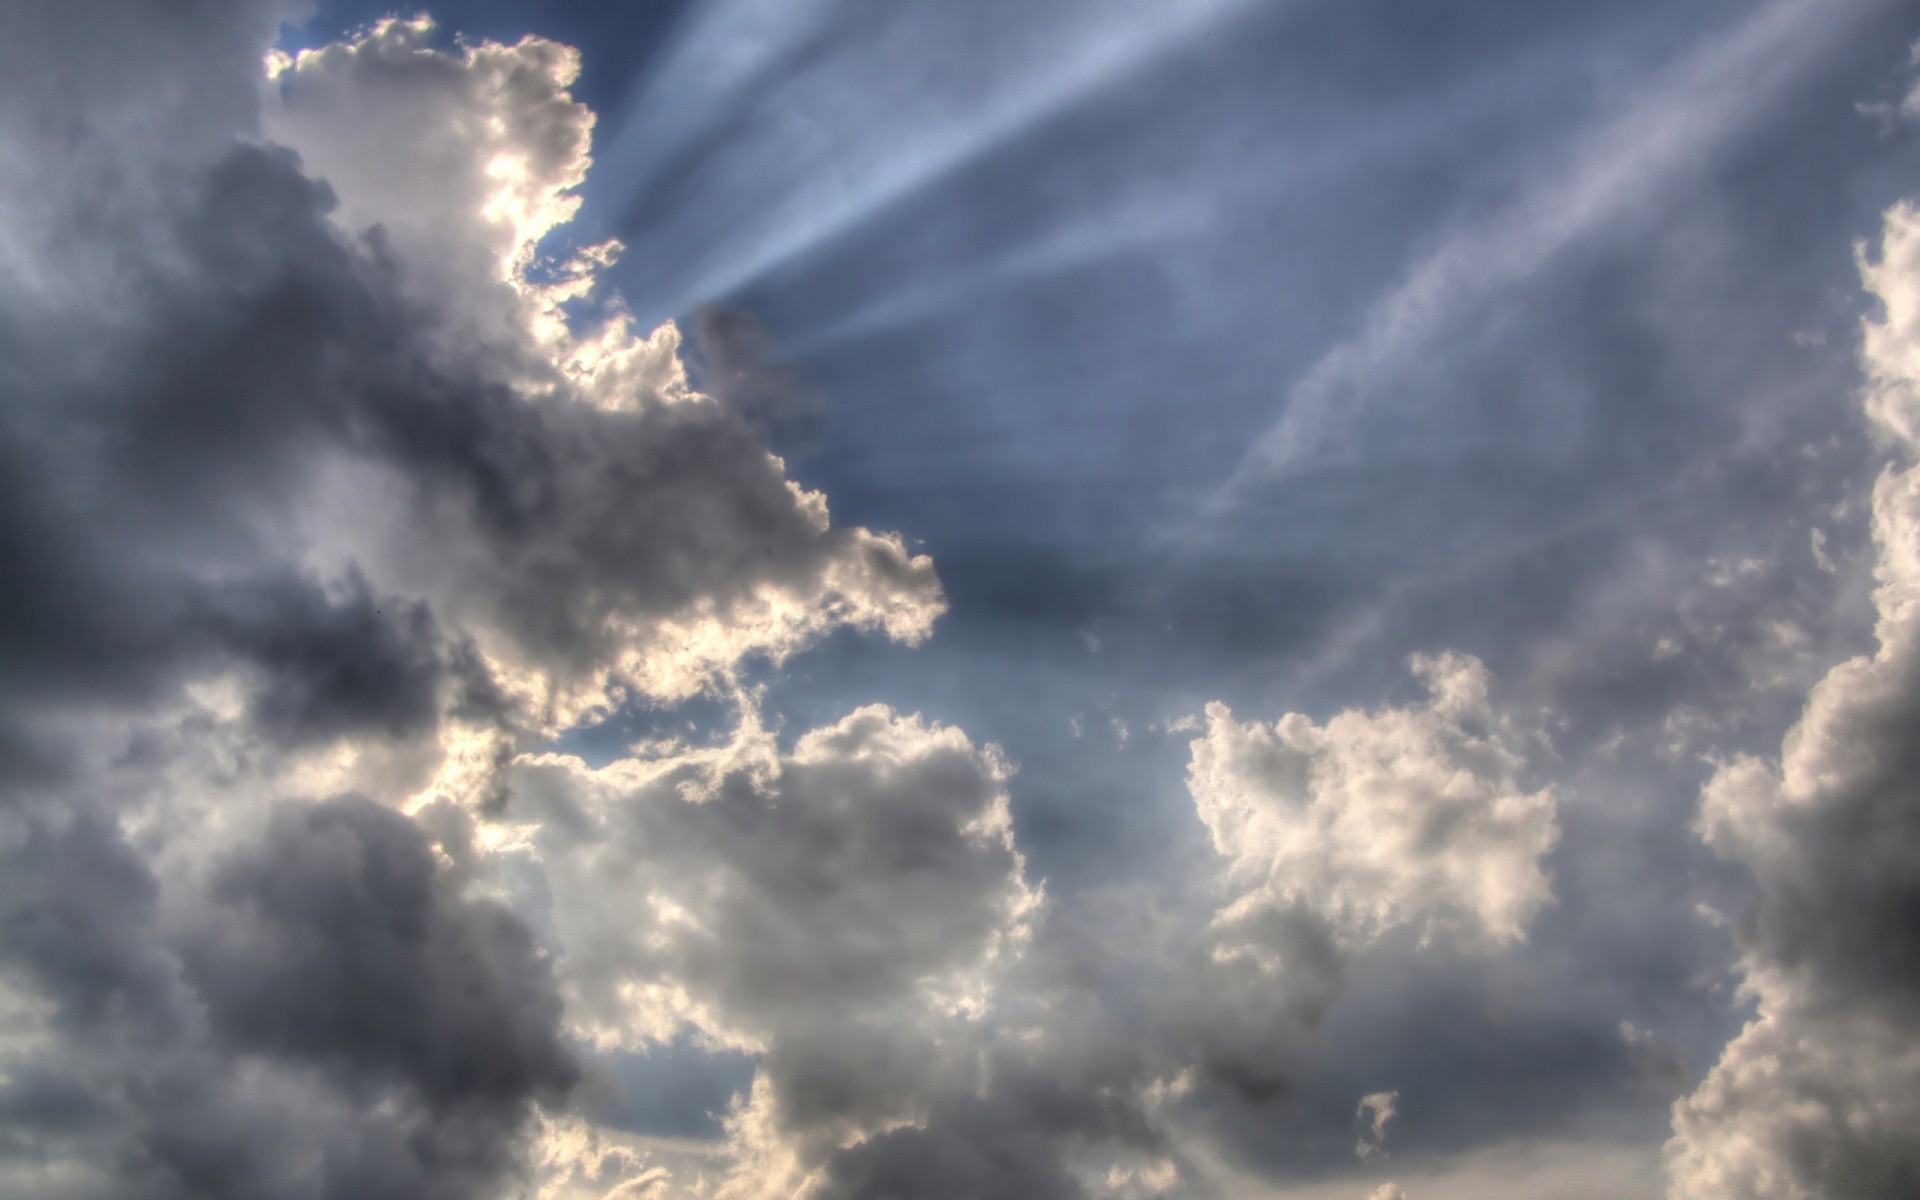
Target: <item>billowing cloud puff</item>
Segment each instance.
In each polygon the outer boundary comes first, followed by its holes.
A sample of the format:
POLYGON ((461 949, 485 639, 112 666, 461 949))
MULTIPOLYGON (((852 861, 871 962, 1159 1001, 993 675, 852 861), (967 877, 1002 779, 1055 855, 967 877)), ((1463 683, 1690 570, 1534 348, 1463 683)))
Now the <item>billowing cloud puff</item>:
POLYGON ((1722 766, 1703 792, 1700 830, 1715 851, 1748 867, 1754 884, 1753 902, 1738 924, 1748 991, 1759 1009, 1694 1094, 1677 1103, 1668 1153, 1673 1195, 1695 1200, 1907 1194, 1920 1187, 1920 1151, 1913 1138, 1920 1111, 1920 943, 1915 940, 1915 914, 1920 911, 1920 625, 1920 326, 1920 211, 1904 204, 1888 212, 1880 261, 1862 264, 1867 284, 1884 306, 1884 317, 1867 323, 1863 353, 1869 417, 1900 457, 1873 488, 1873 533, 1878 550, 1877 653, 1839 664, 1814 688, 1776 763, 1743 756, 1722 766))
POLYGON ((1170 1019, 1204 1078, 1224 1084, 1245 1101, 1262 1105, 1286 1096, 1313 1050, 1319 1029, 1345 989, 1352 961, 1394 928, 1416 929, 1423 944, 1440 934, 1453 946, 1482 951, 1522 939, 1528 920, 1551 896, 1540 860, 1557 838, 1553 792, 1522 788, 1524 735, 1490 701, 1488 673, 1477 659, 1451 654, 1411 660, 1431 695, 1425 703, 1409 708, 1341 711, 1323 725, 1295 712, 1272 724, 1238 722, 1224 704, 1208 704, 1206 733, 1191 743, 1188 790, 1219 854, 1223 903, 1200 939, 1194 962, 1169 1003, 1170 1019))
MULTIPOLYGON (((596 1043, 645 1045, 690 1027, 710 1044, 736 1047, 760 1056, 752 1106, 733 1122, 742 1154, 798 1154, 791 1167, 804 1175, 828 1150, 923 1116, 955 1075, 971 1082, 996 975, 1024 944, 1038 900, 1013 841, 1004 786, 1008 770, 993 748, 977 749, 958 731, 870 706, 800 738, 788 753, 750 721, 727 746, 629 758, 597 770, 558 755, 527 759, 514 772, 516 829, 542 878, 577 1028, 596 1043)), ((797 1179, 758 1163, 756 1187, 797 1188, 797 1179)))
POLYGON ((1782 982, 1755 975, 1751 982, 1764 1010, 1728 1046, 1707 1079, 1677 1106, 1668 1157, 1673 1196, 1689 1198, 1755 1197, 1812 1200, 1816 1198, 1913 1194, 1920 1182, 1910 1135, 1920 1115, 1913 1084, 1920 1071, 1920 1056, 1910 1027, 1852 1011, 1826 1012, 1807 1009, 1782 982))
POLYGON ((737 413, 688 388, 672 327, 639 338, 618 309, 576 334, 561 317, 559 305, 585 297, 618 244, 587 247, 560 263, 537 258, 536 247, 578 207, 571 190, 586 176, 592 115, 566 93, 579 68, 576 51, 536 38, 442 52, 429 46, 430 21, 382 21, 357 40, 274 62, 263 125, 339 196, 334 225, 394 260, 399 293, 427 307, 420 336, 440 370, 459 364, 491 398, 447 398, 457 410, 413 412, 384 442, 402 462, 401 480, 373 480, 377 504, 407 503, 415 519, 400 526, 366 510, 367 475, 350 467, 324 491, 331 509, 349 514, 350 544, 334 548, 329 528, 312 531, 317 544, 358 562, 377 585, 428 598, 444 619, 459 621, 510 682, 542 676, 563 720, 613 687, 681 697, 750 652, 782 656, 833 624, 848 623, 916 641, 943 605, 927 559, 908 555, 898 538, 830 528, 823 496, 796 488, 737 413), (417 482, 450 469, 469 476, 453 495, 417 482))
POLYGON ((1356 1118, 1362 1122, 1363 1127, 1355 1151, 1358 1157, 1365 1159, 1382 1152, 1387 1124, 1397 1115, 1398 1092, 1377 1092, 1362 1096, 1356 1110, 1356 1118))
MULTIPOLYGON (((592 973, 557 981, 537 912, 510 912, 473 856, 496 855, 514 756, 629 694, 675 699, 723 682, 750 655, 779 659, 840 624, 918 640, 944 605, 929 561, 892 535, 831 526, 824 498, 795 485, 738 412, 689 388, 671 326, 640 337, 613 304, 569 324, 615 246, 540 258, 587 166, 591 115, 567 94, 577 56, 547 41, 437 49, 426 21, 385 21, 346 43, 293 58, 267 55, 280 7, 214 0, 164 11, 107 4, 9 6, 0 16, 0 555, 0 822, 1 1192, 24 1196, 484 1197, 515 1185, 538 1111, 581 1078, 562 998, 594 1021, 592 973)), ((832 1099, 833 1071, 884 1067, 781 1032, 783 1016, 749 999, 799 961, 795 930, 826 939, 797 1009, 923 1019, 890 1053, 917 1054, 969 1009, 1032 902, 1006 827, 999 761, 956 733, 869 711, 771 758, 764 738, 708 801, 626 831, 748 867, 696 878, 647 858, 665 903, 633 974, 717 1015, 710 1036, 764 1044, 783 1113, 813 1104, 853 1124, 880 1117, 832 1099), (827 904, 804 851, 824 836, 871 884, 827 904), (694 911, 759 946, 736 960, 674 920, 694 911), (750 816, 760 785, 788 798, 750 816)))
MULTIPOLYGON (((444 52, 433 45, 434 22, 423 17, 382 20, 356 38, 292 55, 270 55, 261 124, 268 138, 299 149, 307 172, 327 180, 340 199, 333 219, 356 235, 375 231, 405 260, 412 283, 438 306, 481 299, 498 306, 489 314, 503 324, 478 331, 525 337, 511 293, 483 286, 478 297, 449 294, 451 284, 522 283, 543 237, 573 217, 580 203, 572 191, 586 179, 594 115, 566 92, 579 74, 579 53, 573 48, 530 36, 513 47, 483 42, 444 52)), ((473 321, 483 314, 462 308, 460 316, 473 321)), ((474 347, 502 351, 499 342, 474 347)))
MULTIPOLYGON (((425 48, 423 25, 386 22, 352 44, 280 64, 265 125, 335 172, 326 178, 231 115, 184 103, 167 74, 151 66, 78 103, 103 127, 174 104, 199 133, 140 158, 102 137, 62 149, 47 122, 15 121, 8 157, 62 164, 46 190, 85 190, 114 175, 113 206, 151 197, 102 231, 87 199, 21 215, 25 235, 10 239, 8 412, 0 436, 9 489, 4 544, 15 567, 3 654, 11 675, 54 688, 135 690, 211 669, 270 675, 316 658, 290 650, 357 619, 393 651, 366 671, 397 679, 404 699, 463 674, 524 728, 551 729, 628 690, 683 697, 755 652, 779 658, 842 622, 917 640, 943 605, 929 564, 892 536, 830 527, 823 497, 796 487, 737 414, 687 388, 670 328, 640 339, 617 313, 577 336, 555 315, 614 251, 599 247, 540 285, 530 247, 569 211, 591 119, 564 94, 574 56, 539 40, 446 53, 425 48), (412 120, 384 120, 365 105, 394 103, 412 120), (74 244, 100 263, 54 261, 74 244)), ((78 50, 19 20, 24 72, 45 73, 78 50)))
POLYGON ((558 1028, 560 1001, 544 956, 520 922, 496 904, 464 897, 437 871, 431 847, 408 819, 362 798, 277 806, 259 834, 215 854, 202 888, 166 887, 109 819, 83 812, 0 817, 0 855, 9 885, 0 904, 0 948, 10 1020, 0 1054, 0 1107, 9 1117, 0 1181, 8 1195, 234 1198, 268 1195, 316 1199, 484 1196, 516 1171, 533 1102, 564 1095, 579 1073, 558 1028))
POLYGON ((1223 704, 1208 705, 1206 734, 1193 743, 1188 787, 1239 896, 1221 916, 1226 923, 1254 919, 1261 911, 1299 908, 1325 918, 1345 946, 1363 944, 1391 927, 1410 925, 1427 932, 1444 931, 1470 944, 1516 941, 1551 892, 1539 861, 1556 837, 1552 792, 1524 790, 1517 780, 1525 764, 1519 735, 1489 703, 1487 672, 1476 659, 1452 654, 1412 661, 1432 695, 1425 705, 1402 709, 1342 712, 1321 725, 1293 712, 1272 724, 1238 722, 1223 704))

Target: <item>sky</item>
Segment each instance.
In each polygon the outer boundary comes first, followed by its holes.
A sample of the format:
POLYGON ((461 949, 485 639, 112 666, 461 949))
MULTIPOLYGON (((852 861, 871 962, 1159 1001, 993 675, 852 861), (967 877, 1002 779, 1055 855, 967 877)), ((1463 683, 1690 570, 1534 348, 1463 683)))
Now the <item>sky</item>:
POLYGON ((1920 1194, 1920 15, 1902 0, 1163 0, 886 4, 863 0, 445 0, 425 12, 346 0, 17 0, 0 15, 0 1194, 32 1200, 1831 1200, 1920 1194))

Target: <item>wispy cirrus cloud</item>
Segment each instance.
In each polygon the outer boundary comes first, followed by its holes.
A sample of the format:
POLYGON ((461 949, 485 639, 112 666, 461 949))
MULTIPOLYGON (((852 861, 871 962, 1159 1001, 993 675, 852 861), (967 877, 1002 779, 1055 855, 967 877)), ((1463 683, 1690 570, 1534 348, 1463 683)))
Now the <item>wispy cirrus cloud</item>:
POLYGON ((1573 247, 1625 224, 1651 219, 1661 197, 1700 171, 1724 146, 1764 121, 1775 98, 1841 42, 1850 27, 1881 8, 1879 0, 1851 0, 1839 5, 1773 0, 1632 93, 1561 154, 1551 154, 1510 201, 1449 230, 1367 311, 1360 333, 1330 350, 1290 388, 1278 418, 1249 451, 1237 470, 1211 493, 1206 509, 1229 510, 1275 477, 1318 464, 1342 462, 1379 437, 1393 441, 1448 436, 1419 407, 1419 380, 1449 357, 1451 343, 1469 342, 1493 302, 1522 287, 1573 247))

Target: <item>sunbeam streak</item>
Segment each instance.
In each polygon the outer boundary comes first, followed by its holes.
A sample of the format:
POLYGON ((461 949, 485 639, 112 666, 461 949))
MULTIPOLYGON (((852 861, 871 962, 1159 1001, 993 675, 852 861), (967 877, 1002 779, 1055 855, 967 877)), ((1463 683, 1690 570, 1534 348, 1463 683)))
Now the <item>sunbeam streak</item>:
POLYGON ((1201 178, 1179 170, 1123 193, 1103 194, 1097 210, 1077 210, 1038 233, 976 262, 870 297, 852 312, 818 314, 816 325, 796 332, 785 344, 790 354, 811 355, 916 324, 989 295, 1042 284, 1081 269, 1122 256, 1155 254, 1178 270, 1178 260, 1195 254, 1198 246, 1230 240, 1246 220, 1270 214, 1310 188, 1359 179, 1426 146, 1467 113, 1484 113, 1504 101, 1513 80, 1488 78, 1479 94, 1451 109, 1408 114, 1395 110, 1339 125, 1311 129, 1278 141, 1270 155, 1243 160, 1234 171, 1201 178))
POLYGON ((914 325, 984 295, 1039 283, 1115 257, 1163 245, 1194 233, 1210 207, 1190 198, 1157 196, 1132 202, 1094 222, 1068 224, 972 268, 889 292, 823 327, 791 339, 786 348, 792 355, 813 355, 869 337, 914 325))
MULTIPOLYGON (((695 240, 708 248, 677 268, 648 255, 650 278, 639 290, 657 312, 670 313, 728 294, 844 233, 898 202, 1213 30, 1252 6, 1249 0, 1187 0, 1136 11, 1129 20, 1085 20, 1061 36, 1024 46, 991 77, 928 79, 919 103, 879 115, 856 107, 854 93, 862 76, 885 68, 885 44, 811 62, 815 24, 794 20, 797 47, 754 50, 741 87, 752 93, 770 89, 765 74, 798 64, 799 76, 786 91, 791 109, 765 115, 779 135, 771 147, 750 145, 740 150, 764 200, 730 224, 722 238, 695 240)), ((635 128, 608 154, 610 174, 636 190, 612 196, 631 216, 649 199, 644 186, 653 165, 627 160, 681 140, 678 134, 652 134, 635 128)), ((681 188, 665 221, 675 224, 701 216, 698 189, 681 188)), ((744 122, 759 100, 717 100, 722 112, 708 122, 744 122)), ((731 161, 714 165, 715 173, 737 182, 743 167, 731 161)), ((653 227, 642 222, 634 237, 651 245, 653 227)))
POLYGON ((732 4, 700 8, 682 20, 661 51, 662 67, 637 79, 612 126, 612 136, 598 154, 596 187, 628 206, 658 179, 670 177, 725 144, 725 135, 773 100, 772 94, 784 80, 805 70, 831 43, 840 26, 832 18, 837 0, 737 0, 732 4))

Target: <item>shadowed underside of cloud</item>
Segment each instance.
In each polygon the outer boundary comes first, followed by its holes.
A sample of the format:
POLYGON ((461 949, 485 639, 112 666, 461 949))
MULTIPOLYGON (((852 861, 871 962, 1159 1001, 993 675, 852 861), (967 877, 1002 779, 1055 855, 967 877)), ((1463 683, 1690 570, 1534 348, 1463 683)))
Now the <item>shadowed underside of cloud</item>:
POLYGON ((1 1174, 11 1195, 232 1197, 259 1196, 455 1197, 481 1194, 517 1168, 534 1100, 565 1095, 579 1071, 557 1025, 560 1003, 546 959, 517 918, 493 903, 462 898, 444 885, 424 837, 405 817, 357 796, 277 807, 261 836, 221 852, 200 895, 164 888, 108 818, 82 813, 6 822, 4 937, 11 1019, 6 1039, 7 1081, 0 1094, 10 1130, 1 1174))
MULTIPOLYGON (((570 328, 560 307, 586 297, 611 245, 549 262, 535 248, 574 208, 593 118, 567 95, 578 55, 541 40, 437 50, 426 21, 385 21, 351 41, 261 68, 280 10, 211 1, 165 12, 28 4, 0 17, 4 193, 0 552, 9 561, 0 646, 4 854, 4 1191, 21 1196, 479 1197, 522 1177, 535 1104, 561 1101, 580 1079, 554 953, 454 859, 460 814, 511 812, 505 769, 516 753, 629 694, 674 698, 719 685, 749 655, 777 659, 838 624, 921 638, 943 605, 929 562, 891 535, 831 527, 823 497, 795 486, 738 413, 688 388, 671 327, 638 337, 617 310, 570 328)), ((966 810, 1003 872, 1019 870, 985 811, 966 810)))
MULTIPOLYGON (((1241 724, 1221 703, 1208 706, 1206 735, 1193 742, 1188 788, 1219 855, 1225 896, 1203 939, 1204 957, 1188 983, 1179 1021, 1198 1042, 1203 1070, 1254 1103, 1284 1097, 1352 969, 1384 935, 1399 927, 1470 953, 1517 942, 1551 890, 1540 863, 1557 835, 1552 791, 1524 792, 1516 780, 1525 767, 1525 734, 1489 701, 1485 666, 1464 655, 1414 659, 1413 665, 1432 693, 1423 707, 1337 713, 1322 726, 1295 712, 1272 724, 1241 724)), ((1382 1093, 1361 1100, 1389 1114, 1393 1097, 1382 1093)))
POLYGON ((1837 665, 1815 688, 1775 762, 1743 756, 1721 767, 1705 789, 1699 827, 1712 848, 1751 870, 1755 895, 1739 922, 1746 990, 1759 1009, 1697 1090, 1676 1105, 1669 1159, 1675 1197, 1845 1197, 1907 1194, 1920 1187, 1920 1101, 1920 799, 1920 499, 1920 214, 1906 204, 1888 212, 1880 259, 1862 266, 1868 287, 1884 306, 1884 316, 1867 324, 1863 353, 1869 415, 1899 457, 1873 489, 1878 652, 1837 665))

